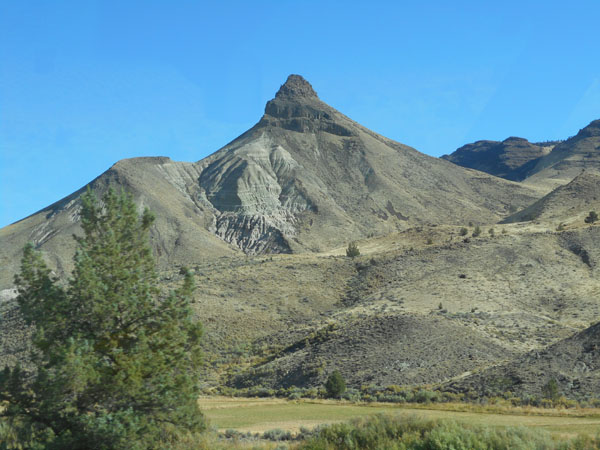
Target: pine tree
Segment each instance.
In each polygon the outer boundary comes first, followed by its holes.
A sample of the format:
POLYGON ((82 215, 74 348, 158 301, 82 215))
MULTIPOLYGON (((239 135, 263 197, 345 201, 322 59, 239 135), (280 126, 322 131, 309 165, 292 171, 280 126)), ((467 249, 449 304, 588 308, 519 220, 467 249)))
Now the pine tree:
POLYGON ((8 419, 20 437, 42 448, 70 448, 127 449, 166 447, 182 432, 201 432, 206 426, 197 404, 198 389, 193 370, 200 364, 201 325, 193 319, 190 304, 194 287, 192 275, 187 271, 182 286, 171 293, 163 293, 159 287, 154 261, 148 243, 148 232, 154 218, 147 209, 140 218, 131 196, 125 193, 118 195, 109 189, 101 205, 90 190, 82 196, 81 223, 84 236, 75 238, 78 245, 71 279, 63 286, 54 276, 31 244, 25 247, 20 274, 15 277, 19 293, 17 300, 23 317, 34 329, 32 362, 35 370, 28 372, 18 367, 5 369, 0 378, 0 401, 7 406, 0 414, 8 419))
POLYGON ((557 381, 554 379, 550 379, 542 388, 542 393, 545 398, 550 400, 555 403, 560 397, 559 389, 557 381))

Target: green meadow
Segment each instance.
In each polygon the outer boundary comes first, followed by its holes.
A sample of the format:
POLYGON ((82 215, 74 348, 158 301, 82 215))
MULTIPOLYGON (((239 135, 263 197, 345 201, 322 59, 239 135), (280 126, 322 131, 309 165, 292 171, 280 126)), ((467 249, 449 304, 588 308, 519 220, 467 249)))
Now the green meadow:
POLYGON ((428 405, 390 405, 378 403, 360 404, 329 401, 318 401, 274 399, 211 397, 202 397, 200 401, 201 408, 209 420, 211 425, 221 431, 231 429, 243 432, 262 432, 274 429, 279 429, 296 432, 302 427, 311 428, 318 425, 344 422, 357 418, 380 414, 415 416, 426 420, 449 419, 469 424, 498 427, 524 426, 529 428, 546 430, 557 438, 569 438, 581 434, 595 436, 600 430, 600 409, 548 409, 495 407, 480 407, 476 405, 454 404, 428 405))

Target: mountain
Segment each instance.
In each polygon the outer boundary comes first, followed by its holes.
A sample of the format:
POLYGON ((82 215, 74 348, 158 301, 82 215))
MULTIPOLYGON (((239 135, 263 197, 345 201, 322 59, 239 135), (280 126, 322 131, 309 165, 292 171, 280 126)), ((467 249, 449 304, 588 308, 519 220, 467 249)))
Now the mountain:
POLYGON ((496 176, 515 181, 521 181, 524 177, 521 168, 526 164, 548 154, 553 147, 554 143, 540 144, 533 144, 524 138, 510 137, 501 142, 497 141, 482 140, 462 146, 450 155, 443 155, 442 158, 458 165, 488 173, 496 176))
MULTIPOLYGON (((255 126, 210 156, 196 162, 176 162, 164 157, 121 160, 88 185, 100 194, 110 187, 131 191, 140 209, 147 206, 157 215, 150 237, 159 265, 160 283, 166 289, 176 288, 182 280, 181 264, 190 268, 198 285, 193 306, 204 327, 205 365, 198 370, 204 386, 321 387, 330 371, 339 368, 351 387, 433 384, 460 391, 463 385, 452 385, 466 379, 466 390, 480 382, 470 377, 513 364, 517 372, 527 355, 543 352, 587 328, 600 317, 598 262, 600 258, 600 226, 583 224, 582 214, 589 211, 597 198, 599 175, 593 167, 545 197, 547 186, 514 182, 431 157, 368 130, 324 103, 305 79, 293 74, 281 87, 255 126), (523 211, 534 212, 537 222, 511 223, 523 211), (346 246, 355 239, 361 255, 353 259, 345 256, 346 246), (557 231, 555 222, 567 218, 567 230, 557 231), (510 223, 497 223, 508 216, 510 223)), ((30 343, 11 290, 24 243, 32 240, 59 276, 69 273, 74 246, 71 235, 79 233, 79 198, 85 188, 0 231, 0 364, 26 363, 30 343)), ((538 146, 508 139, 504 148, 538 146)), ((597 375, 597 366, 586 363, 593 380, 597 375)), ((525 393, 539 385, 523 384, 525 393)), ((528 166, 540 158, 527 161, 517 168, 528 166)))
POLYGON ((526 208, 504 219, 503 223, 523 222, 534 220, 538 221, 571 223, 575 221, 583 222, 586 215, 593 210, 600 211, 600 172, 590 169, 583 171, 567 184, 559 187, 526 208))
MULTIPOLYGON (((197 200, 197 181, 199 173, 193 164, 173 162, 168 158, 135 158, 120 161, 88 185, 100 195, 110 187, 132 193, 141 210, 147 206, 156 213, 156 221, 151 234, 151 242, 162 269, 178 264, 188 264, 199 257, 229 255, 240 251, 225 242, 209 231, 212 224, 213 217, 210 206, 197 200)), ((14 274, 18 272, 23 248, 27 242, 32 242, 44 255, 51 267, 61 276, 71 272, 75 247, 72 235, 80 232, 79 219, 79 198, 86 190, 82 188, 69 196, 20 221, 0 229, 0 262, 3 268, 0 274, 0 288, 11 287, 14 274)))
MULTIPOLYGON (((90 184, 101 193, 110 186, 131 190, 140 206, 150 206, 158 217, 152 233, 152 242, 162 267, 189 263, 202 255, 228 255, 241 251, 251 254, 323 251, 366 236, 387 234, 420 223, 440 223, 495 222, 506 216, 509 210, 526 206, 542 195, 533 189, 460 167, 426 155, 368 130, 321 101, 309 83, 298 75, 291 75, 265 107, 265 113, 255 126, 215 153, 195 163, 175 162, 167 158, 136 158, 119 162, 90 184)), ((9 287, 25 243, 31 241, 42 250, 59 273, 68 273, 73 249, 72 234, 77 233, 80 190, 35 214, 0 231, 0 261, 5 267, 0 280, 0 287, 9 287)))
POLYGON ((557 187, 568 183, 576 177, 583 169, 591 169, 600 170, 600 120, 595 120, 582 129, 574 136, 566 140, 562 141, 533 144, 521 138, 509 138, 503 142, 489 141, 480 141, 463 146, 451 154, 442 156, 442 158, 464 167, 472 168, 478 170, 511 180, 520 181, 548 192, 557 187))
POLYGON ((523 167, 524 174, 528 183, 541 185, 556 186, 567 183, 577 176, 583 169, 591 169, 600 170, 600 120, 595 120, 581 130, 574 136, 555 146, 549 154, 536 160, 532 160, 523 167))

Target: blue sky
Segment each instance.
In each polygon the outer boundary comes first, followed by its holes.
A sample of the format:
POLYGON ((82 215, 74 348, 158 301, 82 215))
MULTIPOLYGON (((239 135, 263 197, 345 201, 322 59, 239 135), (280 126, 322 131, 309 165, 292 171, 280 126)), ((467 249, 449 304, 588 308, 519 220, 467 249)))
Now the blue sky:
POLYGON ((53 1, 0 0, 0 227, 27 216, 80 188, 120 159, 137 156, 166 155, 175 160, 196 161, 219 149, 258 121, 267 102, 291 72, 305 76, 324 101, 373 130, 435 157, 450 152, 470 141, 521 136, 533 141, 566 138, 600 116, 599 2, 508 1, 500 2, 474 1, 391 2, 273 1, 216 2, 202 1, 53 1))

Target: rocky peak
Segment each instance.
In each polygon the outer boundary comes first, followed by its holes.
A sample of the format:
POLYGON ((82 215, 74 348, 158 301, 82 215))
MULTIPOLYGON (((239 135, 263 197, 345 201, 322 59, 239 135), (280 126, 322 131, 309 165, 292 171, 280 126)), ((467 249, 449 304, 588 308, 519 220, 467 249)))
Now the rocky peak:
POLYGON ((276 95, 276 98, 290 100, 306 98, 318 99, 317 94, 312 87, 302 76, 293 74, 287 78, 285 83, 280 88, 276 95))
POLYGON ((259 123, 258 127, 272 126, 298 132, 307 132, 311 133, 322 131, 341 136, 351 136, 356 133, 336 118, 336 111, 320 100, 310 84, 301 76, 292 74, 280 88, 275 97, 265 105, 265 114, 259 123))
POLYGON ((529 142, 527 139, 519 137, 512 136, 510 137, 501 142, 504 144, 529 144, 529 142))
POLYGON ((577 136, 582 137, 591 137, 600 136, 600 118, 599 120, 595 120, 593 121, 584 128, 580 130, 577 136))

